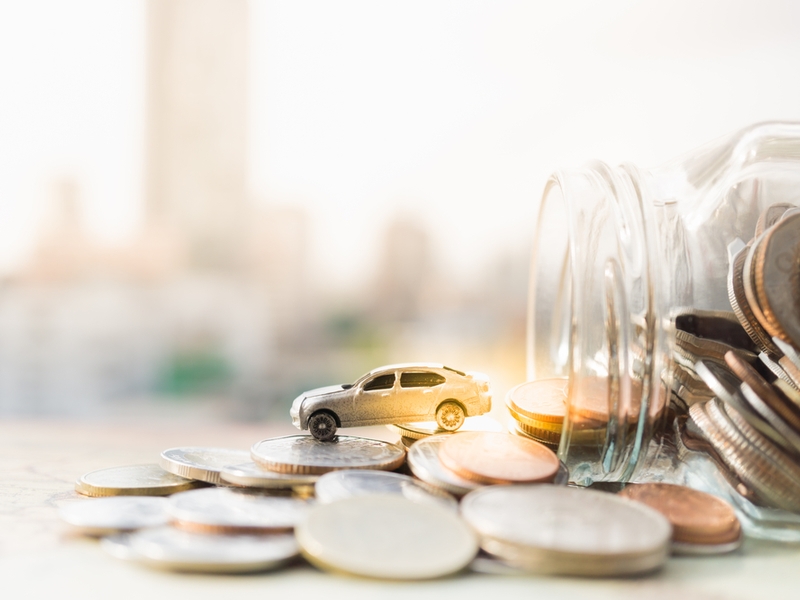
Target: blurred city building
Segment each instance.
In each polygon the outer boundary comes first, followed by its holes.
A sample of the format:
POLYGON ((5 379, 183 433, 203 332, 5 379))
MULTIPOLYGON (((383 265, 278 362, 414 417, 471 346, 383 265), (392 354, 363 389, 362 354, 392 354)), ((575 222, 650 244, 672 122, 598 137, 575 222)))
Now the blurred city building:
POLYGON ((255 202, 247 192, 247 0, 149 0, 147 15, 147 71, 143 225, 128 243, 112 246, 98 242, 85 230, 80 180, 63 176, 52 183, 50 208, 28 262, 0 286, 0 414, 67 414, 89 416, 129 414, 131 408, 179 404, 184 410, 211 401, 217 416, 232 418, 281 418, 299 391, 337 381, 347 381, 382 363, 418 360, 442 361, 458 368, 523 372, 524 296, 526 252, 491 266, 491 272, 463 288, 439 262, 436 239, 421 220, 405 213, 388 219, 378 238, 375 273, 366 273, 359 294, 345 299, 332 298, 310 278, 311 219, 302 209, 273 202, 255 202))

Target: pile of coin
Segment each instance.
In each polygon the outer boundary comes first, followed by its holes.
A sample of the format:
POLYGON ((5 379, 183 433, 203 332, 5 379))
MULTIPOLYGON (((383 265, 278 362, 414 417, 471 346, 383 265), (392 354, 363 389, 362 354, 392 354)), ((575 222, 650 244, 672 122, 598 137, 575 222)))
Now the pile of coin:
POLYGON ((676 320, 675 376, 672 381, 673 403, 679 408, 687 409, 690 417, 682 438, 687 448, 706 451, 719 465, 737 491, 756 504, 800 512, 800 320, 800 211, 789 205, 770 206, 759 218, 754 238, 746 245, 738 240, 729 247, 730 261, 728 289, 732 311, 697 311, 682 313, 676 320))

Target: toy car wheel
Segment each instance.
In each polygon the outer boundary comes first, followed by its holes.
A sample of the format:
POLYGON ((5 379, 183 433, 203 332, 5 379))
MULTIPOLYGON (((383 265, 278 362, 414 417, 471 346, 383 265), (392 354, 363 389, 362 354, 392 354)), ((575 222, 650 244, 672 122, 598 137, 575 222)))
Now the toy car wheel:
POLYGON ((326 411, 318 411, 309 417, 308 428, 314 438, 321 441, 331 441, 335 436, 337 428, 337 423, 334 415, 326 411))
POLYGON ((465 418, 464 410, 461 405, 453 401, 446 401, 439 406, 436 413, 436 421, 440 428, 449 431, 454 431, 460 428, 464 422, 465 418))

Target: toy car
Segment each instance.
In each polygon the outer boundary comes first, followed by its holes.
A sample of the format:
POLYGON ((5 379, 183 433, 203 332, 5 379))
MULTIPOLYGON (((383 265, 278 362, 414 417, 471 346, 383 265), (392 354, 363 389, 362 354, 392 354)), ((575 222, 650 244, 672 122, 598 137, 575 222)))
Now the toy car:
POLYGON ((302 431, 308 429, 317 440, 327 441, 333 439, 338 427, 347 427, 435 420, 442 429, 454 432, 462 425, 466 416, 481 415, 491 409, 491 393, 488 379, 484 374, 462 372, 440 364, 422 363, 411 363, 386 366, 371 371, 352 384, 329 386, 305 392, 294 400, 290 412, 293 424, 302 431))

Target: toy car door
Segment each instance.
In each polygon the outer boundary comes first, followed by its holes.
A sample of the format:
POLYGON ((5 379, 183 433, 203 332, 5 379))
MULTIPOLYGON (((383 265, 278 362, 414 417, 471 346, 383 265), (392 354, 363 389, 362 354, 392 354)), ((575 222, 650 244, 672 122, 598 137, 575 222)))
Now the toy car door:
POLYGON ((434 414, 440 401, 439 397, 446 381, 445 377, 432 371, 414 369, 402 372, 400 376, 400 385, 397 394, 398 400, 402 400, 404 416, 413 416, 421 419, 434 414))

